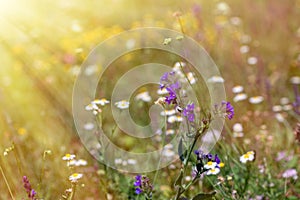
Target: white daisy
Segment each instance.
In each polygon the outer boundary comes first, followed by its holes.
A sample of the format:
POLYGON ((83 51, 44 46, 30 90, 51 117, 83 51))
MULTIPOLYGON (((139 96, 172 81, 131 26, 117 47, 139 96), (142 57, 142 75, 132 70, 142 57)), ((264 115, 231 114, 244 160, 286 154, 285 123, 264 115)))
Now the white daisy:
POLYGON ((243 131, 243 127, 242 124, 238 123, 235 123, 233 126, 233 131, 236 132, 242 132, 243 131))
POLYGON ((212 83, 224 83, 224 79, 220 76, 214 76, 210 77, 207 81, 207 82, 212 83))
POLYGON ((122 163, 122 159, 120 158, 116 158, 114 161, 115 164, 117 165, 122 163))
POLYGON ((232 88, 232 92, 235 93, 239 93, 243 92, 244 88, 242 87, 244 86, 239 85, 235 86, 232 88))
POLYGON ((103 106, 109 103, 110 101, 104 98, 100 99, 96 99, 91 102, 94 104, 95 104, 103 106))
POLYGON ((249 65, 253 65, 257 64, 258 60, 256 57, 249 57, 247 61, 249 65))
POLYGON ((87 165, 87 161, 82 159, 80 159, 75 162, 75 166, 86 166, 87 165))
POLYGON ((248 98, 247 94, 243 93, 239 93, 241 94, 237 94, 233 99, 234 102, 237 102, 245 100, 248 98))
POLYGON ((289 104, 289 99, 286 97, 282 97, 280 100, 280 104, 282 105, 286 105, 289 104))
POLYGON ((282 111, 282 106, 280 105, 274 105, 272 108, 273 112, 278 112, 282 111))
POLYGON ((248 45, 243 45, 240 47, 240 51, 243 55, 244 54, 248 53, 250 49, 248 45))
POLYGON ((94 124, 92 123, 88 123, 84 124, 84 129, 86 130, 90 130, 94 129, 94 124))
POLYGON ((150 96, 148 91, 144 91, 146 92, 142 92, 136 95, 135 99, 137 100, 141 100, 145 102, 150 102, 152 100, 151 96, 150 96))
POLYGON ((138 162, 134 159, 129 159, 128 158, 127 163, 131 165, 134 165, 138 162))
POLYGON ((75 182, 76 182, 83 177, 83 174, 79 173, 73 173, 70 177, 69 175, 69 180, 74 183, 75 182))
POLYGON ((208 162, 204 165, 205 170, 206 169, 212 169, 216 167, 217 165, 217 163, 212 161, 210 161, 208 162))
POLYGON ((231 17, 230 20, 231 24, 236 25, 234 26, 239 26, 241 23, 241 19, 238 17, 231 17))
POLYGON ((114 104, 120 109, 125 109, 129 108, 129 104, 130 104, 128 101, 124 100, 117 102, 114 104))
POLYGON ((172 129, 168 129, 167 131, 166 129, 166 135, 172 135, 176 132, 172 129))
POLYGON ((175 114, 176 112, 176 110, 174 109, 169 109, 171 110, 166 110, 161 112, 160 114, 163 116, 170 116, 175 114))
POLYGON ((293 109, 293 106, 289 104, 288 105, 284 105, 283 108, 284 111, 289 111, 293 109))
POLYGON ((186 65, 186 63, 184 62, 176 62, 173 67, 173 70, 176 71, 181 71, 181 67, 185 67, 186 65))
POLYGON ((76 156, 73 154, 66 154, 66 155, 62 157, 62 159, 68 161, 73 160, 76 156))
POLYGON ((253 96, 255 97, 250 97, 249 100, 250 103, 253 104, 259 104, 259 103, 263 102, 264 98, 265 97, 259 96, 253 96))
POLYGON ((161 95, 168 94, 168 92, 166 88, 161 88, 163 89, 158 89, 157 92, 157 94, 161 95))
POLYGON ((245 163, 249 161, 253 161, 255 158, 255 152, 253 151, 248 151, 248 152, 240 157, 240 162, 245 163))
POLYGON ((170 116, 169 116, 167 120, 169 124, 170 123, 175 123, 177 121, 177 117, 174 115, 170 116))
POLYGON ((186 75, 190 83, 191 84, 195 84, 197 80, 194 76, 195 75, 191 72, 188 72, 186 75))
POLYGON ((300 76, 294 76, 290 78, 290 82, 293 84, 295 84, 299 85, 300 83, 300 76))
POLYGON ((220 171, 220 169, 218 168, 213 168, 209 169, 206 173, 206 175, 215 175, 219 173, 220 171))
POLYGON ((85 110, 89 111, 94 110, 98 110, 99 108, 96 104, 92 103, 88 104, 85 108, 85 110))

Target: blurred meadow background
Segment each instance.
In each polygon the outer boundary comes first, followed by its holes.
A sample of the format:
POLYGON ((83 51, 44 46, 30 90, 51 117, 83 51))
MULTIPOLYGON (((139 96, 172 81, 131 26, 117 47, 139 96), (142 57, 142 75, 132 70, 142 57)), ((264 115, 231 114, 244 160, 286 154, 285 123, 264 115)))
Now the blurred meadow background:
MULTIPOLYGON (((219 174, 203 180, 194 186, 184 195, 188 197, 200 191, 217 191, 216 199, 300 199, 299 169, 300 133, 300 101, 300 0, 243 0, 210 0, 165 0, 161 1, 143 0, 92 0, 88 1, 70 0, 47 0, 43 1, 27 0, 0 0, 0 165, 0 199, 78 199, 82 200, 105 199, 140 199, 134 195, 133 174, 120 173, 97 162, 85 149, 77 135, 72 116, 72 95, 73 85, 80 70, 80 66, 91 50, 104 40, 120 32, 141 27, 160 27, 172 29, 183 33, 191 37, 204 47, 217 65, 224 80, 228 100, 234 105, 235 115, 233 120, 227 121, 220 140, 213 151, 217 153, 225 165, 219 174), (247 166, 239 161, 240 156, 254 149, 256 159, 247 166), (69 197, 68 189, 73 185, 72 179, 79 176, 73 173, 80 173, 75 196, 69 197), (70 166, 68 159, 76 154, 77 166, 70 166), (33 187, 37 194, 31 197, 27 194, 33 187), (30 182, 30 188, 26 182, 26 177, 30 182)), ((180 168, 180 161, 168 167, 146 175, 150 178, 158 177, 154 184, 153 199, 170 199, 176 194, 173 185, 180 168)), ((117 143, 128 149, 135 145, 135 140, 127 138, 117 143)), ((119 76, 122 70, 108 70, 110 76, 119 76)), ((139 164, 120 159, 115 164, 139 164)), ((146 121, 142 116, 147 113, 136 113, 136 117, 146 121)), ((112 127, 113 121, 108 119, 105 126, 112 127)), ((156 97, 152 96, 152 102, 145 103, 149 106, 153 104, 156 97)), ((122 69, 123 63, 119 62, 116 66, 122 69)))

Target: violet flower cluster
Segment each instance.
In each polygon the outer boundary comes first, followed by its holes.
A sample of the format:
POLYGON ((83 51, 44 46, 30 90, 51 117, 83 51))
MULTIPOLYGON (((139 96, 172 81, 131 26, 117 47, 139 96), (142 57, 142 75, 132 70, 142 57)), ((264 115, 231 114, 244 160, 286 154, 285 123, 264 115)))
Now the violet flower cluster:
POLYGON ((36 199, 36 194, 37 194, 34 189, 32 189, 31 185, 27 177, 28 176, 23 176, 23 184, 25 185, 23 185, 25 189, 28 196, 28 198, 30 198, 32 200, 36 200, 37 198, 36 199))
POLYGON ((135 193, 139 195, 140 194, 144 194, 149 198, 151 198, 152 194, 153 187, 151 183, 149 178, 147 176, 137 175, 135 178, 134 186, 135 188, 135 193))
POLYGON ((173 72, 168 72, 164 73, 160 80, 160 89, 166 88, 166 89, 168 92, 168 96, 165 97, 165 102, 168 104, 175 104, 177 107, 178 103, 177 100, 177 96, 178 92, 181 87, 180 83, 178 81, 174 82, 173 82, 169 79, 173 79, 175 74, 175 72, 171 71, 173 72))

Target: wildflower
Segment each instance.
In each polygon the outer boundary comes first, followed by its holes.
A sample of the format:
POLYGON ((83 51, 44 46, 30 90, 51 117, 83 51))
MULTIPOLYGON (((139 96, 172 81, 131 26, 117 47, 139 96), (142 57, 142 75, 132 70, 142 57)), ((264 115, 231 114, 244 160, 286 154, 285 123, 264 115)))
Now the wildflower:
POLYGON ((253 151, 248 151, 248 152, 240 157, 240 162, 245 163, 248 161, 253 161, 255 158, 255 152, 253 151))
POLYGON ((167 116, 165 115, 169 116, 174 115, 176 113, 175 109, 170 109, 172 110, 168 110, 162 111, 160 114, 163 116, 167 116))
POLYGON ((277 114, 276 112, 275 117, 279 122, 284 122, 285 120, 284 116, 282 114, 278 113, 277 114))
POLYGON ((130 104, 128 101, 124 100, 120 101, 119 101, 114 104, 120 109, 125 109, 129 108, 129 104, 130 104))
POLYGON ((286 97, 282 97, 280 100, 280 104, 282 105, 286 105, 289 104, 289 99, 286 97))
POLYGON ((96 104, 92 103, 88 104, 85 108, 85 110, 90 111, 94 110, 98 110, 99 108, 96 104))
POLYGON ((212 161, 208 161, 210 162, 206 162, 208 163, 204 165, 204 168, 207 169, 212 169, 216 167, 217 165, 217 163, 212 161))
POLYGON ((150 102, 152 100, 150 94, 149 96, 149 92, 147 91, 140 93, 136 95, 135 99, 137 100, 141 100, 145 102, 150 102))
POLYGON ((194 76, 194 75, 192 72, 188 72, 186 75, 190 83, 191 84, 195 84, 197 80, 196 79, 194 76))
POLYGON ((230 8, 228 4, 224 2, 219 2, 216 7, 216 12, 217 14, 228 15, 230 12, 230 8))
POLYGON ((250 49, 248 45, 242 45, 240 48, 240 52, 243 54, 248 53, 250 49))
POLYGON ((176 132, 172 129, 167 129, 166 131, 166 135, 172 135, 176 132))
POLYGON ((253 65, 257 64, 258 59, 255 57, 249 57, 248 60, 247 60, 249 65, 253 65))
POLYGON ((238 123, 237 123, 233 125, 233 137, 243 137, 244 136, 243 132, 243 128, 242 124, 238 123))
POLYGON ((23 184, 25 185, 23 185, 25 189, 28 196, 28 198, 33 199, 31 200, 35 200, 38 198, 35 198, 36 194, 37 194, 34 189, 32 189, 31 185, 27 177, 28 176, 23 176, 23 184))
POLYGON ((300 84, 300 76, 294 76, 290 78, 290 82, 293 84, 298 85, 300 84))
POLYGON ((140 194, 144 193, 145 194, 149 197, 153 196, 152 195, 153 186, 152 185, 150 182, 149 178, 145 176, 139 175, 138 174, 135 178, 135 181, 133 185, 135 188, 135 193, 139 195, 140 194))
POLYGON ((85 107, 85 110, 90 111, 92 111, 94 115, 96 115, 101 112, 103 111, 97 106, 97 104, 93 101, 85 107))
POLYGON ((172 116, 168 117, 168 121, 167 119, 168 123, 175 123, 177 121, 177 117, 174 115, 173 114, 172 116))
POLYGON ((245 100, 248 98, 247 94, 244 93, 240 93, 236 95, 233 99, 234 102, 237 102, 245 100))
POLYGON ((175 91, 171 88, 167 88, 168 92, 169 92, 169 96, 165 97, 165 102, 169 104, 174 103, 172 104, 177 104, 176 100, 177 98, 175 91))
POLYGON ((87 165, 87 161, 82 159, 80 159, 75 162, 75 166, 86 166, 87 165))
POLYGON ((157 105, 163 105, 165 102, 165 98, 163 97, 159 97, 154 103, 157 105))
POLYGON ((222 77, 218 76, 213 76, 207 80, 207 82, 212 83, 224 83, 224 79, 222 77))
POLYGON ((79 173, 73 173, 70 177, 69 175, 69 180, 73 183, 79 182, 77 181, 83 177, 83 174, 79 173))
POLYGON ((164 87, 162 88, 161 88, 157 90, 157 94, 161 95, 168 94, 168 90, 164 87))
POLYGON ((207 175, 215 175, 219 173, 220 171, 220 169, 218 168, 212 168, 208 170, 206 174, 207 175))
POLYGON ((280 105, 274 105, 272 108, 273 112, 278 112, 282 111, 282 106, 280 105))
POLYGON ((163 44, 165 45, 169 45, 167 44, 171 43, 172 39, 170 38, 165 38, 163 44))
POLYGON ((230 102, 223 101, 222 104, 222 105, 226 105, 226 115, 230 121, 233 117, 234 115, 234 109, 230 102))
POLYGON ((94 124, 92 123, 85 123, 84 126, 85 131, 86 130, 90 130, 94 129, 94 124))
POLYGON ((92 101, 92 104, 100 105, 103 106, 109 103, 110 101, 104 98, 100 99, 96 99, 92 101))
POLYGON ((241 19, 238 17, 234 17, 230 18, 230 21, 232 25, 239 26, 241 23, 241 19))
POLYGON ((194 110, 195 108, 194 103, 190 103, 192 104, 188 104, 186 107, 185 109, 184 107, 183 114, 183 115, 187 117, 188 121, 193 122, 194 122, 195 118, 194 110))
POLYGON ((21 135, 25 135, 27 132, 28 131, 24 128, 19 128, 18 130, 18 134, 21 135))
POLYGON ((128 158, 127 163, 131 165, 134 165, 138 162, 134 159, 129 159, 128 158))
POLYGON ((243 127, 242 124, 238 123, 235 123, 233 126, 233 131, 236 132, 242 132, 243 131, 243 127))
POLYGON ((176 62, 173 67, 173 71, 177 72, 178 74, 182 74, 181 69, 181 67, 185 67, 186 65, 186 63, 184 62, 176 62))
POLYGON ((68 161, 73 160, 76 156, 72 154, 66 154, 66 155, 62 157, 62 159, 68 161))
POLYGON ((243 92, 244 89, 243 86, 239 85, 237 85, 233 87, 232 90, 233 93, 239 93, 243 92))
POLYGON ((287 170, 283 172, 282 177, 285 178, 292 178, 296 180, 298 177, 296 169, 287 169, 287 170))
POLYGON ((264 98, 265 97, 259 96, 253 96, 255 97, 250 97, 249 100, 250 103, 253 104, 259 104, 259 103, 263 102, 264 98))

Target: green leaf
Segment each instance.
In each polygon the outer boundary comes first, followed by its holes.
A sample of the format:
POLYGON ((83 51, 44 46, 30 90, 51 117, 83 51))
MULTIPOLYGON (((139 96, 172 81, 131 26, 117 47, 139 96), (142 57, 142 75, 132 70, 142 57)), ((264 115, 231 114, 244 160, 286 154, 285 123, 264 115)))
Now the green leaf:
POLYGON ((179 142, 178 149, 178 153, 181 161, 182 161, 186 158, 184 158, 183 148, 183 144, 182 139, 181 137, 179 142))
POLYGON ((298 200, 298 197, 294 196, 290 196, 286 198, 289 200, 298 200))
POLYGON ((183 171, 181 170, 179 175, 174 184, 174 186, 176 186, 181 185, 183 177, 183 171))
POLYGON ((200 193, 193 197, 192 200, 209 200, 213 199, 214 195, 215 197, 216 192, 211 192, 213 193, 200 193))

